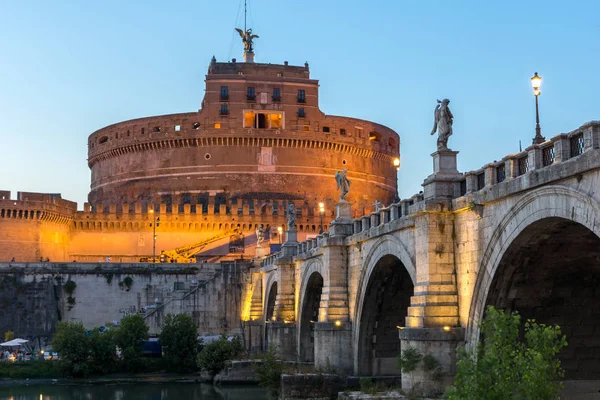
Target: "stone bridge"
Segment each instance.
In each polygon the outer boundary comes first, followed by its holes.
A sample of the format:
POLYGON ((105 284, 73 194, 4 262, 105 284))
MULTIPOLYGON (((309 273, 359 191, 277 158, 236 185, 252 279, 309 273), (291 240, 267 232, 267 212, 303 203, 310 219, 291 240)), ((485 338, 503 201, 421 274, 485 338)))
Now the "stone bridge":
POLYGON ((350 204, 342 202, 337 205, 337 216, 327 232, 301 244, 288 239, 279 252, 265 259, 247 294, 247 326, 255 325, 252 347, 263 347, 265 342, 274 343, 284 357, 360 375, 398 375, 394 360, 402 348, 413 346, 437 358, 450 377, 453 373, 456 344, 474 345, 479 337, 478 326, 487 305, 519 311, 523 318, 533 318, 542 323, 559 323, 570 345, 561 355, 567 380, 600 380, 600 121, 593 121, 567 134, 561 134, 474 171, 461 173, 456 170, 457 151, 433 153, 433 173, 423 183, 423 192, 358 219, 350 218, 350 204))

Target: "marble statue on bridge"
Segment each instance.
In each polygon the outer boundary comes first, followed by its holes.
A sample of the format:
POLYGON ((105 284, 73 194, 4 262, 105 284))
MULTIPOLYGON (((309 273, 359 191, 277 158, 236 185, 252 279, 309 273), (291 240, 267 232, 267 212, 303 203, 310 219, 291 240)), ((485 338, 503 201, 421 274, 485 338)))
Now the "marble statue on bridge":
POLYGON ((349 180, 346 176, 347 172, 347 168, 342 171, 338 171, 335 173, 335 177, 337 185, 337 190, 341 190, 340 197, 340 201, 345 201, 345 197, 347 196, 351 182, 349 180))
POLYGON ((438 134, 437 147, 438 151, 443 150, 449 150, 447 146, 448 139, 452 134, 453 115, 448 107, 450 100, 448 99, 444 99, 441 101, 437 100, 438 103, 434 111, 434 124, 431 135, 434 135, 437 129, 438 134))

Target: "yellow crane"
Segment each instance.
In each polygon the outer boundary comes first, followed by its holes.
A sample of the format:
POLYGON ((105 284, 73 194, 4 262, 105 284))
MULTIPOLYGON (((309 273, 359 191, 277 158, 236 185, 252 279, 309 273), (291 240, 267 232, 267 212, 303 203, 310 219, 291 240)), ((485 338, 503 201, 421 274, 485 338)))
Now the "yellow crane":
MULTIPOLYGON (((176 262, 179 263, 189 263, 194 261, 194 256, 209 244, 223 239, 232 235, 237 235, 241 234, 241 230, 238 227, 232 230, 228 230, 223 233, 203 240, 195 243, 173 249, 174 250, 161 251, 160 255, 157 257, 159 262, 164 263, 176 262)), ((152 257, 142 257, 139 262, 152 262, 152 257)))

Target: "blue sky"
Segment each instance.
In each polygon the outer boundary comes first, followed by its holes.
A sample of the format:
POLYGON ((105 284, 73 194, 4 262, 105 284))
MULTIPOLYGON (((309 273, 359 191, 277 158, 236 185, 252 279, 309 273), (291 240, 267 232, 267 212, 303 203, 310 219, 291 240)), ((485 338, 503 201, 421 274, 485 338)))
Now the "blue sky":
MULTIPOLYGON (((260 38, 255 42, 256 62, 302 64, 309 61, 312 77, 320 80, 320 108, 327 114, 350 116, 380 122, 401 134, 400 196, 405 198, 421 190, 421 183, 432 171, 431 153, 435 150, 435 138, 430 136, 436 99, 449 97, 456 124, 448 146, 458 151, 459 171, 470 171, 519 150, 519 139, 526 148, 534 135, 534 100, 529 79, 536 70, 543 78, 540 112, 542 133, 546 138, 575 129, 588 120, 600 119, 600 21, 599 1, 505 1, 499 2, 398 0, 394 1, 250 0, 249 25, 260 38)), ((243 0, 199 1, 118 1, 64 0, 60 1, 0 0, 0 137, 4 154, 0 158, 0 190, 59 192, 82 207, 89 190, 90 172, 87 166, 87 136, 98 128, 130 118, 198 110, 202 99, 206 69, 213 54, 219 61, 241 56, 242 47, 234 27, 243 25, 243 0)))

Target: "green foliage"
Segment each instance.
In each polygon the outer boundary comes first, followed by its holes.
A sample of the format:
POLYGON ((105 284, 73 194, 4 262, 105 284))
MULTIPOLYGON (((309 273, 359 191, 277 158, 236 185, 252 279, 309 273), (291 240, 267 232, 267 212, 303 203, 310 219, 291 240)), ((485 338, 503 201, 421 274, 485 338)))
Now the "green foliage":
POLYGON ((125 277, 123 281, 121 281, 118 283, 119 287, 121 290, 126 289, 124 290, 129 291, 131 288, 133 283, 133 279, 131 277, 127 276, 128 277, 125 277))
POLYGON ((371 378, 367 377, 362 377, 359 379, 360 391, 364 393, 368 393, 373 389, 374 385, 371 378))
POLYGON ((198 353, 197 362, 198 367, 203 371, 205 371, 212 375, 215 375, 223 369, 227 360, 233 359, 243 351, 243 347, 240 337, 234 337, 230 342, 224 334, 219 339, 207 345, 198 353))
POLYGON ((284 368, 284 364, 277 356, 276 349, 274 345, 271 343, 265 353, 259 356, 259 362, 253 365, 253 369, 259 381, 259 385, 269 390, 272 394, 276 394, 279 390, 281 377, 284 368))
POLYGON ((19 379, 53 378, 57 378, 61 377, 58 365, 59 361, 51 361, 35 360, 35 361, 0 363, 0 378, 19 379))
POLYGON ((109 373, 114 371, 116 366, 116 353, 115 332, 112 330, 107 330, 101 333, 96 327, 92 332, 91 337, 89 339, 90 352, 93 362, 89 364, 93 372, 104 374, 109 373))
POLYGON ((419 350, 415 348, 409 347, 401 352, 401 353, 397 359, 397 366, 402 372, 406 373, 410 373, 414 372, 417 366, 423 357, 419 350))
POLYGON ((105 273, 104 276, 106 280, 107 284, 107 285, 111 285, 113 277, 113 274, 111 273, 105 273))
POLYGON ((464 348, 460 350, 456 376, 454 385, 449 394, 448 400, 477 399, 502 400, 507 399, 539 400, 556 399, 558 391, 562 388, 562 383, 557 381, 565 375, 557 357, 562 348, 567 346, 566 339, 558 326, 547 326, 528 319, 524 327, 524 341, 519 340, 521 324, 519 313, 505 313, 490 306, 486 311, 486 316, 480 327, 484 338, 483 344, 478 346, 476 354, 467 352, 464 348))
POLYGON ((64 291, 70 296, 72 296, 77 286, 75 282, 69 279, 64 285, 64 291))
POLYGON ((15 337, 15 335, 13 331, 6 331, 4 335, 4 341, 7 342, 14 339, 15 337))
POLYGON ((148 337, 148 327, 142 316, 138 314, 125 316, 121 321, 120 326, 115 333, 115 341, 117 345, 121 350, 124 365, 129 371, 136 372, 142 368, 141 356, 143 343, 148 337))
POLYGON ((160 342, 164 352, 167 363, 168 369, 177 372, 191 372, 197 370, 196 361, 198 344, 197 337, 197 327, 194 321, 188 314, 183 313, 175 315, 168 314, 165 320, 160 336, 160 342))
POLYGON ((444 375, 443 370, 439 362, 435 357, 430 354, 423 355, 422 361, 424 370, 428 372, 431 376, 434 381, 441 381, 444 375))
POLYGON ((87 361, 89 354, 88 339, 85 334, 85 329, 81 323, 63 322, 59 322, 57 332, 54 337, 52 343, 53 350, 59 352, 61 359, 59 364, 59 368, 65 375, 80 376, 86 376, 89 372, 87 361))

